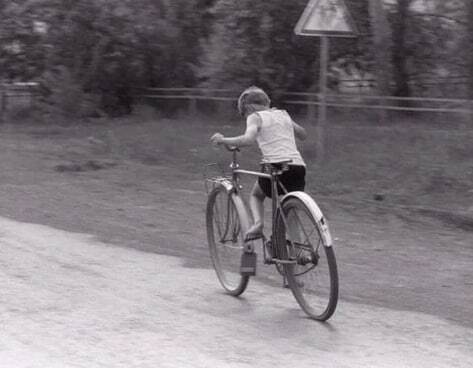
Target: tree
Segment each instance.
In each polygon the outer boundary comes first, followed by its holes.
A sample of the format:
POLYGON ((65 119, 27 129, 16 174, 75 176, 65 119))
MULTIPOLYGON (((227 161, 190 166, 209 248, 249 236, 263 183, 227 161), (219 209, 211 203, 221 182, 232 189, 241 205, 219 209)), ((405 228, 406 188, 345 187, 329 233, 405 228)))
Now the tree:
POLYGON ((278 1, 272 2, 257 2, 246 0, 236 2, 229 0, 218 0, 212 11, 215 19, 212 34, 204 49, 203 64, 201 75, 204 80, 204 84, 217 87, 239 88, 252 84, 256 84, 271 91, 289 88, 297 85, 299 90, 311 84, 315 48, 314 41, 296 37, 293 33, 293 28, 305 5, 306 0, 300 0, 293 2, 278 1))
POLYGON ((376 70, 377 87, 379 95, 390 95, 390 70, 385 67, 390 64, 391 38, 392 36, 383 5, 379 0, 369 0, 369 7, 371 30, 373 41, 373 46, 376 51, 374 54, 376 70))
POLYGON ((394 92, 394 96, 406 97, 410 95, 408 80, 409 82, 408 66, 407 62, 409 54, 406 44, 408 28, 408 24, 409 8, 412 0, 398 0, 396 12, 393 15, 392 31, 393 39, 393 53, 392 57, 394 80, 395 87, 394 92))
POLYGON ((131 107, 132 89, 136 86, 196 85, 196 72, 201 51, 200 38, 208 36, 209 28, 204 21, 208 18, 207 9, 214 4, 212 0, 19 0, 0 2, 0 14, 2 18, 0 25, 0 38, 4 47, 0 47, 0 64, 2 74, 13 80, 39 80, 42 84, 46 99, 55 106, 69 100, 67 109, 74 110, 76 105, 79 110, 82 101, 87 100, 86 105, 95 104, 109 113, 128 112, 131 107), (35 32, 34 23, 39 22, 45 25, 47 32, 41 33, 35 32))
POLYGON ((0 23, 0 76, 8 80, 28 80, 35 77, 42 71, 44 56, 41 46, 42 34, 35 27, 36 18, 30 11, 31 7, 37 2, 33 0, 0 1, 0 15, 2 19, 0 23))
POLYGON ((453 0, 449 1, 431 0, 422 2, 420 7, 418 1, 408 0, 399 0, 391 5, 388 15, 392 30, 392 56, 394 95, 403 97, 424 92, 431 93, 441 93, 441 86, 437 82, 433 90, 429 83, 425 83, 428 79, 438 81, 441 75, 445 76, 458 75, 464 73, 464 66, 461 38, 462 30, 466 22, 463 18, 464 11, 463 0, 453 0))
POLYGON ((468 23, 467 29, 468 49, 467 47, 468 53, 467 57, 468 63, 467 62, 468 67, 468 98, 473 101, 473 1, 466 1, 467 7, 467 15, 468 23))
MULTIPOLYGON (((293 29, 307 4, 307 0, 286 1, 282 0, 266 2, 218 0, 212 10, 214 17, 213 31, 209 39, 205 44, 200 73, 205 86, 219 87, 240 89, 251 84, 256 84, 266 89, 276 97, 278 90, 289 90, 304 91, 317 84, 319 55, 318 40, 312 37, 300 37, 294 35, 293 29)), ((335 59, 350 59, 364 70, 369 58, 363 58, 367 43, 365 37, 361 37, 357 40, 345 40, 339 39, 331 45, 331 56, 335 59)), ((351 0, 347 2, 354 13, 356 21, 361 23, 361 30, 366 30, 362 20, 367 9, 367 2, 351 0)))

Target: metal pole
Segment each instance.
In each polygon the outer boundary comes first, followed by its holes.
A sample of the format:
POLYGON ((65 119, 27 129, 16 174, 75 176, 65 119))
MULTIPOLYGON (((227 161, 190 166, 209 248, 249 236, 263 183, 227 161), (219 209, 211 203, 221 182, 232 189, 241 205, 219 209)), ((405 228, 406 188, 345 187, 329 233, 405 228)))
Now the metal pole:
MULTIPOLYGON (((370 0, 369 5, 370 21, 373 28, 373 34, 374 46, 376 51, 375 58, 376 71, 377 91, 377 95, 385 96, 389 94, 389 79, 390 71, 385 67, 389 65, 390 51, 390 47, 389 43, 391 40, 388 23, 382 2, 378 0, 370 0)), ((378 118, 380 123, 383 124, 387 121, 387 111, 383 109, 378 109, 378 118)), ((380 99, 377 103, 382 106, 386 105, 384 99, 380 99)))
POLYGON ((326 95, 327 93, 327 72, 329 61, 329 40, 327 36, 320 36, 320 67, 319 90, 319 101, 320 103, 318 111, 318 122, 316 127, 317 137, 317 145, 316 149, 318 158, 323 159, 325 154, 324 145, 324 127, 326 123, 327 117, 326 95))

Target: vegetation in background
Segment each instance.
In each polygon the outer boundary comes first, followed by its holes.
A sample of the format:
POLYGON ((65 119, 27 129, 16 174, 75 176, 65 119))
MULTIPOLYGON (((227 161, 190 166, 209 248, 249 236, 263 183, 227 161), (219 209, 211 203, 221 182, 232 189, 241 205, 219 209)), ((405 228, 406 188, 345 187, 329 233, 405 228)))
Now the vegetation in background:
MULTIPOLYGON (((133 105, 133 88, 138 87, 191 87, 198 86, 232 88, 255 84, 265 87, 277 97, 277 90, 308 90, 317 85, 318 53, 318 39, 294 36, 293 29, 308 0, 258 2, 252 1, 204 0, 0 0, 0 79, 8 81, 41 81, 44 106, 74 116, 97 114, 103 112, 113 115, 129 114, 133 105)), ((432 92, 425 80, 462 76, 465 82, 473 72, 471 50, 471 2, 466 0, 441 1, 405 0, 387 1, 373 13, 373 0, 345 0, 361 32, 357 39, 339 39, 331 43, 331 63, 344 70, 383 76, 381 83, 386 93, 401 96, 432 92), (380 44, 383 48, 386 73, 378 73, 381 63, 378 57, 380 44)), ((460 94, 468 89, 457 88, 454 92, 460 94)), ((444 92, 451 97, 451 90, 444 92)))

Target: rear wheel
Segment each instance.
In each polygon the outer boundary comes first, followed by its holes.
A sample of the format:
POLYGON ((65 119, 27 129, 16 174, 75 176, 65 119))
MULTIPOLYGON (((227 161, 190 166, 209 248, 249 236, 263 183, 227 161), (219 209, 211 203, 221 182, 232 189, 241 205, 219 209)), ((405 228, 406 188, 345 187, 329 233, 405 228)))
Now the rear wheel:
POLYGON ((244 243, 243 238, 249 226, 249 221, 241 198, 233 194, 229 194, 223 186, 218 186, 211 191, 208 199, 206 213, 206 221, 208 242, 211 259, 219 280, 226 291, 230 294, 236 296, 244 292, 248 284, 249 276, 244 276, 240 275, 240 266, 244 243))
POLYGON ((335 255, 332 247, 324 245, 322 236, 323 230, 310 210, 303 201, 296 197, 292 197, 283 202, 282 207, 284 218, 279 214, 276 221, 278 247, 282 257, 294 261, 284 265, 287 281, 297 301, 305 313, 310 317, 317 320, 324 321, 331 317, 336 308, 338 297, 338 275, 335 255))

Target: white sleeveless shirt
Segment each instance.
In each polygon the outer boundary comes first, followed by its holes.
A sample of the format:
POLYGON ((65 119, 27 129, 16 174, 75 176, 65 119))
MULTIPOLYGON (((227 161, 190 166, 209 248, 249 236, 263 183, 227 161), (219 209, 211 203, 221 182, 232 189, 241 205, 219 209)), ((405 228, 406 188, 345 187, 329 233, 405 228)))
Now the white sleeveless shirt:
POLYGON ((291 117, 285 110, 273 109, 268 110, 256 112, 261 119, 261 126, 257 134, 256 139, 263 156, 263 161, 268 163, 288 160, 292 160, 291 165, 297 165, 306 166, 297 148, 295 139, 294 128, 291 117))

